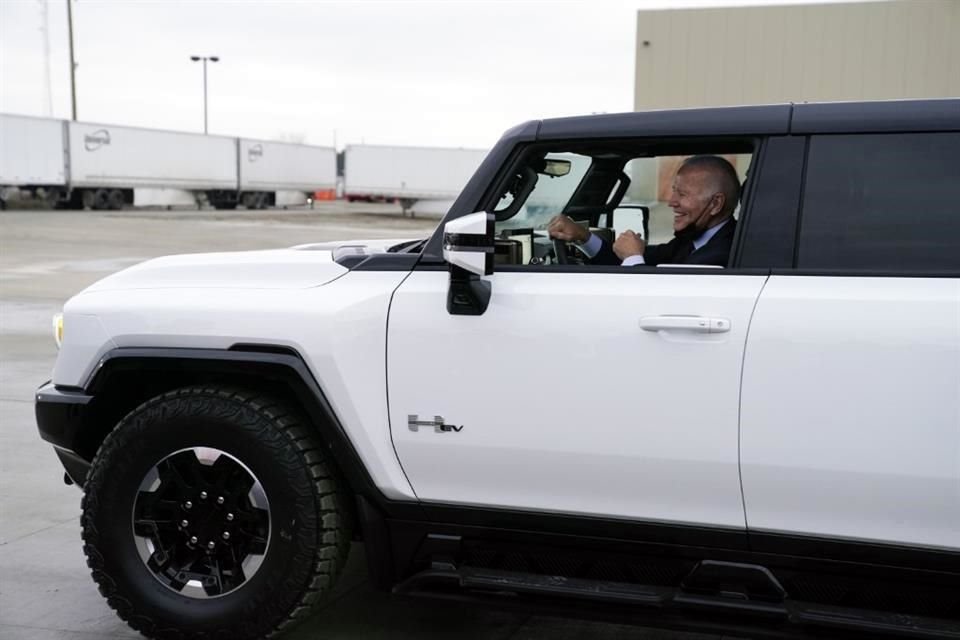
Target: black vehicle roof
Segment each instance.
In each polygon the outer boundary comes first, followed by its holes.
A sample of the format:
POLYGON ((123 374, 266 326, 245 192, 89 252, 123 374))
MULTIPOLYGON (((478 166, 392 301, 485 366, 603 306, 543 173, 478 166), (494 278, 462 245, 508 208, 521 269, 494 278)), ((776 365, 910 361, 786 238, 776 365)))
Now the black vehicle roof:
POLYGON ((541 140, 580 138, 721 135, 739 136, 754 135, 927 131, 960 131, 960 97, 947 99, 857 102, 807 103, 663 110, 548 119, 540 121, 535 138, 541 140))

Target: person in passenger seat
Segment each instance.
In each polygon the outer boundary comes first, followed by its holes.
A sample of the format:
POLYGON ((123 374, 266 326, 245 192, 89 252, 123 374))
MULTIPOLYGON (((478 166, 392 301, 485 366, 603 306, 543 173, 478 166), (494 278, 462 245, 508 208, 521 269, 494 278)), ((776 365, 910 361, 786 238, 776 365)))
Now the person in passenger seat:
POLYGON ((740 183, 735 169, 726 159, 712 155, 691 156, 683 162, 675 175, 668 204, 674 213, 674 238, 667 243, 647 246, 644 240, 633 231, 624 231, 612 245, 567 216, 558 215, 549 222, 548 231, 551 237, 573 243, 589 258, 591 264, 633 266, 637 265, 678 264, 727 265, 734 237, 736 221, 733 217, 740 195, 740 183))

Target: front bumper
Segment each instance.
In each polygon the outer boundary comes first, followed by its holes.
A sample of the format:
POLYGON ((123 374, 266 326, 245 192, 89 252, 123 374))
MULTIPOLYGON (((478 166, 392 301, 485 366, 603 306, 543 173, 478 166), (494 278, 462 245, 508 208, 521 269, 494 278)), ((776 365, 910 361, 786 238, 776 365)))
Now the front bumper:
POLYGON ((42 438, 53 445, 67 474, 73 482, 82 487, 92 462, 84 456, 81 439, 83 427, 90 412, 90 403, 93 397, 78 390, 58 388, 51 382, 47 382, 37 390, 35 398, 35 412, 38 429, 42 438))

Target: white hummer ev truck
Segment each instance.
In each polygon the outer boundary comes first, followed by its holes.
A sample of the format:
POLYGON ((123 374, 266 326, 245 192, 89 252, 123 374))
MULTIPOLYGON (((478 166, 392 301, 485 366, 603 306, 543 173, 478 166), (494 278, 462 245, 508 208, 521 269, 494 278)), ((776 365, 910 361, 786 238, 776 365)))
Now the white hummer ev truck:
POLYGON ((105 278, 68 301, 62 319, 62 344, 51 381, 36 392, 37 425, 83 493, 82 536, 92 576, 112 608, 144 636, 160 638, 258 638, 276 635, 307 615, 336 581, 352 539, 362 540, 374 584, 400 594, 437 595, 756 637, 828 637, 834 633, 923 638, 960 637, 960 99, 885 103, 807 104, 602 115, 528 122, 504 134, 431 238, 402 242, 305 245, 283 250, 176 256, 152 260, 105 278), (669 237, 668 182, 679 158, 716 153, 734 162, 743 182, 732 251, 726 265, 599 266, 544 231, 547 220, 562 212, 606 238, 629 227, 655 243, 669 237))

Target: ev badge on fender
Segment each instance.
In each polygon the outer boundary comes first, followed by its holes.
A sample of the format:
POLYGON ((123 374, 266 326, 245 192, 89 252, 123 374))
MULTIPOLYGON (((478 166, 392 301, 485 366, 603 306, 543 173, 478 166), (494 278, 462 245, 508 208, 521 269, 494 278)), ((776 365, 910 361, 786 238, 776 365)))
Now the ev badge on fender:
POLYGON ((447 432, 459 432, 463 429, 463 425, 458 426, 445 424, 442 416, 434 416, 433 421, 418 421, 418 415, 414 414, 408 414, 408 426, 411 431, 418 432, 420 427, 433 427, 436 433, 447 432))

